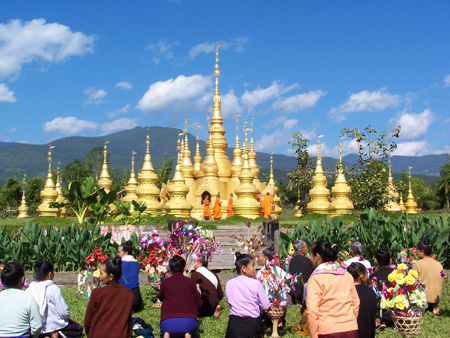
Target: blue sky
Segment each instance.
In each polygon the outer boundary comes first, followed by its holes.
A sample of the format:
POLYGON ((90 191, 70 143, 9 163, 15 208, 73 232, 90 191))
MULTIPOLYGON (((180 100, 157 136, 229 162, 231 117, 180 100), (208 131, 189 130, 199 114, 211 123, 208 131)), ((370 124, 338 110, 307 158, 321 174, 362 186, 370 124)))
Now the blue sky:
MULTIPOLYGON (((254 116, 254 137, 257 150, 289 154, 292 133, 299 131, 314 143, 320 132, 324 155, 336 157, 341 128, 362 128, 371 125, 379 131, 389 131, 401 124, 402 130, 396 155, 423 155, 450 152, 450 2, 446 1, 248 1, 242 2, 208 1, 111 1, 1 1, 0 9, 0 141, 42 144, 66 136, 98 136, 138 126, 156 125, 183 128, 185 114, 189 115, 189 131, 195 135, 197 122, 202 125, 199 137, 206 139, 206 110, 212 111, 213 79, 215 42, 220 42, 220 89, 228 142, 234 144, 237 111, 248 121, 254 116)), ((344 141, 344 155, 356 151, 355 143, 344 141)), ((312 143, 311 154, 317 153, 312 143)))

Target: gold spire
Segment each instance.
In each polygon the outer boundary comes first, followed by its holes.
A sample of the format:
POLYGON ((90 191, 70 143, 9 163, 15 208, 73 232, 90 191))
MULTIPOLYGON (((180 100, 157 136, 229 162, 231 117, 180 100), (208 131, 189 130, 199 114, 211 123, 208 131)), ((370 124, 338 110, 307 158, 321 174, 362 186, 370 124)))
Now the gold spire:
POLYGON ((418 212, 417 207, 417 203, 414 198, 412 191, 411 184, 411 169, 414 167, 409 166, 408 178, 409 180, 409 189, 406 204, 405 202, 406 213, 413 214, 417 214, 418 212))
POLYGON ((350 201, 351 188, 348 184, 345 177, 342 160, 342 137, 340 137, 341 140, 339 144, 339 161, 337 171, 337 175, 334 186, 331 190, 332 196, 333 196, 332 201, 329 206, 329 212, 332 217, 334 216, 346 214, 351 214, 354 206, 351 200, 350 201))
MULTIPOLYGON (((65 199, 62 192, 61 183, 62 181, 60 173, 60 161, 58 161, 57 164, 57 169, 56 190, 58 194, 56 199, 55 202, 60 203, 64 202, 65 199)), ((66 208, 64 207, 60 208, 59 207, 58 213, 59 217, 65 217, 66 213, 66 208)))
POLYGON ((269 180, 268 185, 273 186, 275 186, 275 184, 273 172, 273 152, 271 152, 270 159, 270 167, 269 180))
POLYGON ((388 192, 387 194, 388 200, 384 208, 386 211, 390 211, 392 212, 397 211, 401 211, 401 208, 397 201, 399 197, 399 193, 396 191, 393 180, 391 167, 391 160, 389 155, 388 159, 389 167, 388 188, 387 186, 388 192))
POLYGON ((203 177, 204 175, 201 169, 201 164, 202 158, 200 154, 199 137, 199 133, 200 125, 201 124, 197 123, 197 127, 196 146, 196 150, 194 158, 194 175, 195 179, 199 179, 203 177))
POLYGON ((138 201, 138 195, 137 197, 136 192, 138 185, 138 183, 136 179, 134 166, 135 164, 135 155, 138 154, 134 151, 132 151, 131 164, 131 170, 130 177, 125 188, 126 195, 123 197, 123 201, 126 202, 130 203, 130 208, 132 212, 134 209, 134 207, 132 203, 133 200, 138 201))
POLYGON ((233 156, 234 156, 231 168, 231 177, 234 178, 238 179, 239 174, 243 164, 242 161, 242 153, 240 148, 239 135, 238 137, 239 127, 239 120, 240 114, 236 112, 236 124, 237 122, 236 131, 236 137, 235 148, 233 151, 233 156))
POLYGON ((26 202, 25 196, 26 184, 26 174, 24 174, 22 181, 23 188, 23 192, 22 196, 21 203, 18 209, 19 211, 19 213, 17 217, 19 219, 29 217, 28 212, 27 214, 28 208, 26 202))
POLYGON ((103 158, 104 156, 103 163, 101 173, 98 182, 98 187, 105 190, 108 194, 111 188, 112 184, 108 170, 107 157, 107 144, 110 142, 105 140, 104 148, 103 153, 103 158))
POLYGON ((54 202, 55 202, 58 195, 56 191, 54 182, 52 176, 51 170, 52 154, 52 149, 56 147, 49 144, 49 149, 47 157, 48 161, 48 170, 46 182, 43 190, 39 193, 42 197, 42 202, 37 209, 39 216, 57 216, 58 210, 57 208, 51 208, 49 205, 54 202))
POLYGON ((214 73, 215 79, 215 89, 213 99, 213 108, 211 120, 211 125, 209 128, 209 133, 212 140, 212 145, 214 149, 214 154, 218 167, 218 175, 221 181, 230 181, 231 171, 231 162, 226 154, 226 150, 229 146, 225 137, 225 130, 223 126, 223 120, 221 110, 221 99, 219 91, 219 85, 218 78, 220 74, 219 65, 219 49, 220 45, 216 43, 216 60, 214 73))
POLYGON ((317 148, 317 161, 316 166, 315 173, 312 180, 313 186, 309 193, 312 200, 307 204, 307 209, 309 213, 327 214, 330 202, 329 203, 329 198, 330 192, 326 187, 327 181, 323 171, 321 159, 320 143, 320 139, 324 135, 318 135, 317 148))
POLYGON ((185 128, 183 132, 184 132, 184 148, 182 154, 182 160, 180 168, 184 178, 187 179, 193 179, 194 175, 194 169, 193 165, 191 161, 191 153, 189 148, 188 139, 188 134, 187 136, 188 131, 187 127, 188 123, 188 118, 186 114, 185 119, 185 128))
POLYGON ((250 140, 249 159, 249 164, 254 175, 255 181, 256 179, 258 184, 259 182, 259 176, 260 170, 257 164, 256 159, 256 154, 254 146, 253 137, 254 128, 253 127, 254 124, 253 119, 254 121, 254 117, 252 114, 251 118, 250 127, 249 132, 250 130, 250 140))
POLYGON ((201 167, 204 174, 204 177, 218 177, 218 166, 214 154, 215 156, 215 151, 213 147, 213 142, 211 137, 208 139, 210 140, 207 145, 207 154, 203 161, 202 167, 201 167))
POLYGON ((146 144, 146 153, 144 159, 144 163, 142 168, 138 176, 138 181, 139 183, 136 192, 140 202, 146 202, 146 213, 156 213, 161 211, 161 204, 158 200, 160 192, 156 185, 157 179, 158 179, 151 162, 150 149, 149 151, 150 143, 149 134, 149 130, 147 127, 146 144))

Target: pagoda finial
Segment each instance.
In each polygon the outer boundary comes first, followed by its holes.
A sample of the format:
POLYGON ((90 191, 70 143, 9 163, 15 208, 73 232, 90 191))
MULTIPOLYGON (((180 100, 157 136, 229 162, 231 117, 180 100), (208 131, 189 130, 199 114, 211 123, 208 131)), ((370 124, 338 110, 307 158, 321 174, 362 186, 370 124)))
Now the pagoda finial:
POLYGON ((131 171, 134 175, 135 156, 134 158, 134 156, 138 153, 134 151, 132 151, 132 155, 131 166, 131 171))
POLYGON ((187 134, 188 132, 188 127, 187 129, 188 125, 188 116, 186 113, 185 117, 185 121, 184 123, 185 129, 184 127, 183 133, 187 134))
POLYGON ((339 155, 339 157, 341 166, 342 168, 342 158, 343 146, 342 141, 343 137, 341 136, 340 136, 339 151, 338 149, 339 155))
POLYGON ((49 143, 48 159, 49 166, 48 171, 48 173, 51 173, 51 167, 52 157, 52 153, 51 149, 55 148, 55 146, 53 146, 50 144, 49 143))
POLYGON ((215 65, 214 69, 215 68, 213 73, 216 77, 220 75, 219 62, 219 47, 221 47, 221 46, 217 41, 216 44, 216 52, 215 65))
POLYGON ((106 164, 107 162, 107 144, 110 142, 106 140, 105 139, 104 149, 103 151, 104 159, 103 163, 106 164))
POLYGON ((149 154, 150 153, 149 148, 150 144, 149 133, 149 128, 146 128, 147 133, 146 138, 146 154, 149 154))
POLYGON ((275 184, 273 172, 273 152, 271 152, 270 159, 270 167, 269 180, 268 185, 275 186, 275 184))
POLYGON ((321 158, 321 153, 320 138, 324 136, 325 135, 318 134, 318 136, 317 147, 316 145, 318 153, 317 156, 319 158, 321 158))

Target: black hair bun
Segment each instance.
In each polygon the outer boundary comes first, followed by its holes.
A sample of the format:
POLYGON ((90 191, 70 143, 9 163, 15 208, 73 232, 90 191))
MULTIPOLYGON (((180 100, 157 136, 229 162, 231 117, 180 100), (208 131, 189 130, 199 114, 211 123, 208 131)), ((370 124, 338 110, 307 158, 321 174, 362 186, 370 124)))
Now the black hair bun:
POLYGON ((330 243, 332 252, 336 254, 339 252, 339 246, 336 244, 334 244, 330 243))
POLYGON ((427 245, 425 246, 430 246, 431 244, 429 239, 428 238, 424 238, 423 240, 423 244, 427 245))
POLYGON ((41 260, 37 260, 39 261, 36 261, 35 266, 40 268, 44 263, 45 262, 41 260))
POLYGON ((6 273, 10 272, 12 270, 12 266, 8 263, 7 262, 4 266, 2 271, 6 273))
POLYGON ((236 253, 235 251, 235 257, 238 258, 243 255, 241 253, 237 251, 236 253))
POLYGON ((121 263, 122 263, 120 256, 116 256, 116 257, 112 259, 112 264, 115 266, 121 267, 121 263))

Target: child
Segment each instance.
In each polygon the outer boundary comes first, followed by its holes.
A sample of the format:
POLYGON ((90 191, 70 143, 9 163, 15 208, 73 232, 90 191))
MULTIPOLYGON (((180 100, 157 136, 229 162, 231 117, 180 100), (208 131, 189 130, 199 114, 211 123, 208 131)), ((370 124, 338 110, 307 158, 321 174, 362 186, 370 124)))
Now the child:
POLYGON ((264 290, 260 282, 255 279, 255 261, 253 257, 247 254, 236 253, 236 259, 235 264, 238 276, 230 280, 226 285, 226 295, 230 308, 230 314, 226 334, 226 338, 250 338, 261 337, 261 319, 260 312, 268 309, 270 305, 267 293, 264 290))
POLYGON ((358 325, 358 334, 359 338, 375 338, 375 322, 377 301, 376 296, 372 289, 368 288, 365 284, 368 280, 366 267, 361 263, 357 262, 353 262, 346 270, 354 277, 355 285, 360 301, 360 305, 357 319, 358 325))
POLYGON ((60 288, 53 282, 54 275, 54 268, 53 264, 47 261, 42 261, 38 260, 35 265, 34 272, 34 276, 36 280, 32 282, 26 291, 33 296, 39 307, 40 313, 43 319, 43 326, 41 332, 47 336, 54 338, 58 337, 58 331, 62 331, 63 335, 66 332, 71 332, 71 338, 75 332, 75 335, 81 337, 83 329, 79 324, 74 322, 70 315, 68 307, 63 298, 60 288))
POLYGON ((125 286, 132 291, 134 296, 133 307, 133 312, 138 312, 142 310, 143 306, 143 300, 140 292, 139 275, 140 269, 138 261, 133 257, 133 249, 132 242, 129 240, 120 245, 118 249, 118 254, 122 261, 122 276, 119 281, 119 283, 125 286))
POLYGON ((161 337, 167 338, 174 334, 177 337, 182 336, 188 338, 193 337, 197 337, 197 332, 198 326, 197 319, 201 302, 200 296, 195 283, 193 280, 183 275, 186 263, 183 257, 176 255, 169 260, 169 269, 172 274, 172 276, 162 281, 160 289, 157 296, 162 303, 161 310, 161 320, 160 327, 161 337))
POLYGON ((25 279, 24 270, 21 264, 15 263, 6 263, 1 273, 1 282, 7 288, 0 293, 0 337, 21 337, 26 338, 32 337, 34 338, 39 336, 42 326, 42 319, 39 312, 39 308, 32 296, 21 290, 23 289, 25 279))
POLYGON ((99 280, 104 286, 93 290, 85 313, 84 326, 88 338, 101 338, 105 337, 126 338, 130 337, 132 329, 132 306, 134 297, 132 292, 124 286, 118 283, 121 276, 121 260, 118 256, 117 258, 110 258, 101 263, 99 280))

